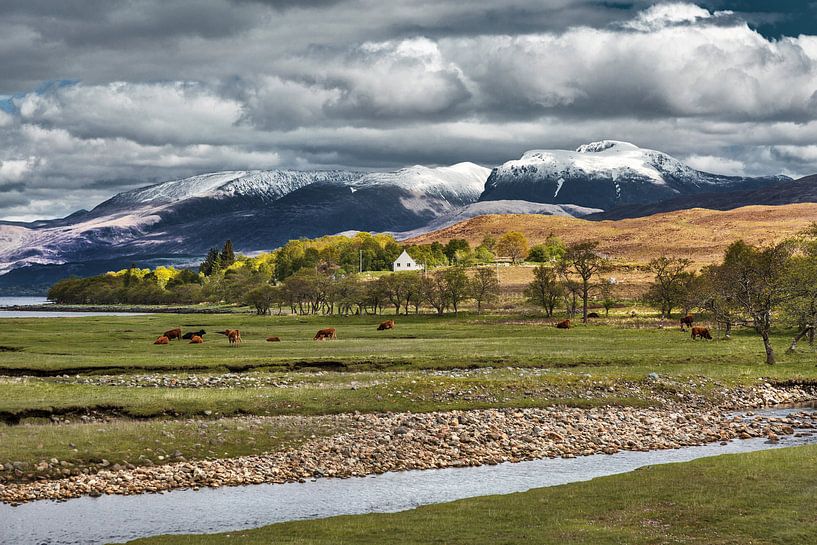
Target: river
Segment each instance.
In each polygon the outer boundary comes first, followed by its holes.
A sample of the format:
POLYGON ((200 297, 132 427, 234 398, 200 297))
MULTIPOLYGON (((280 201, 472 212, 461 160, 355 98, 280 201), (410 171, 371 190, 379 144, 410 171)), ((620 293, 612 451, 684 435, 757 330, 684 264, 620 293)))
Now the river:
MULTIPOLYGON (((78 317, 106 316, 137 315, 139 313, 121 312, 73 312, 55 311, 35 310, 0 310, 0 319, 5 318, 55 318, 78 317)), ((45 305, 50 303, 45 297, 0 297, 0 308, 16 306, 26 306, 45 305)))
MULTIPOLYGON (((253 528, 284 521, 322 518, 339 515, 403 511, 425 505, 484 495, 507 494, 627 472, 649 465, 688 461, 703 457, 817 443, 817 434, 804 437, 787 436, 774 445, 763 438, 731 441, 725 445, 715 443, 703 446, 646 452, 621 452, 611 455, 596 455, 566 459, 548 459, 488 466, 388 473, 376 476, 345 479, 322 479, 300 483, 180 490, 150 495, 86 497, 61 502, 39 501, 13 507, 0 503, 0 544, 91 545, 126 541, 137 538, 170 533, 211 533, 253 528)), ((756 413, 779 416, 804 409, 775 409, 756 413)))

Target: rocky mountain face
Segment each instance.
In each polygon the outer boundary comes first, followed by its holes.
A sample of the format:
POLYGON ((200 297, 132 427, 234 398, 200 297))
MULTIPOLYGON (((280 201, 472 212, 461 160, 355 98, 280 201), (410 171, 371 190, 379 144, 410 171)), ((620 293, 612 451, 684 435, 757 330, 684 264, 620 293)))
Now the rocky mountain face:
POLYGON ((790 179, 782 176, 752 178, 716 175, 695 170, 664 153, 638 147, 629 143, 610 140, 581 145, 576 151, 554 150, 536 150, 526 152, 519 160, 509 161, 494 169, 488 179, 480 201, 518 199, 551 204, 568 204, 601 209, 607 211, 621 206, 659 202, 681 196, 715 192, 719 193, 755 188, 790 179))

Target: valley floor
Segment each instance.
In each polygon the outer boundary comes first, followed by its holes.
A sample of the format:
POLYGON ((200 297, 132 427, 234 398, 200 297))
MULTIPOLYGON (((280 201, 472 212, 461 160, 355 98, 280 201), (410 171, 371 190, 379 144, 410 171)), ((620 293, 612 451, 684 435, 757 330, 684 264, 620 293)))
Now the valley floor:
POLYGON ((750 331, 738 331, 728 340, 694 341, 674 325, 647 315, 615 315, 567 330, 553 328, 555 320, 531 315, 468 315, 452 316, 398 316, 396 330, 376 331, 381 317, 206 315, 92 317, 54 320, 28 318, 2 320, 0 341, 0 500, 10 503, 111 493, 128 494, 190 487, 295 481, 319 476, 347 476, 398 470, 485 464, 559 456, 678 447, 741 438, 792 434, 793 421, 761 419, 746 424, 729 416, 732 409, 817 399, 815 352, 805 344, 794 354, 783 354, 792 332, 778 331, 773 341, 780 354, 778 366, 762 365, 762 344, 750 331), (168 346, 153 346, 154 337, 174 327, 210 331, 203 346, 174 341, 168 346), (244 342, 234 348, 215 331, 239 327, 244 342), (336 326, 338 341, 313 342, 316 329, 336 326), (281 342, 265 342, 268 335, 280 336, 281 342))

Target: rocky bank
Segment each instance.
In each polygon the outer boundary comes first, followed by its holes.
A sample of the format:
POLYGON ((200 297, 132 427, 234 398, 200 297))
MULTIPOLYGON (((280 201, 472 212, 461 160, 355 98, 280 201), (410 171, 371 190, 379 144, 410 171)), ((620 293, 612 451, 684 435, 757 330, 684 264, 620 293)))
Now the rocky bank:
MULTIPOLYGON (((337 428, 346 431, 327 437, 314 438, 292 451, 217 460, 180 461, 154 467, 140 467, 73 476, 58 480, 0 484, 0 501, 15 504, 44 499, 66 499, 85 495, 118 494, 135 494, 183 488, 234 486, 247 484, 292 482, 325 477, 347 477, 395 471, 471 466, 557 457, 572 457, 596 454, 612 454, 623 450, 638 451, 676 448, 755 437, 777 438, 817 427, 817 414, 800 413, 784 418, 736 415, 726 406, 705 409, 679 406, 652 408, 609 407, 586 409, 556 407, 540 409, 498 409, 425 413, 347 414, 330 417, 337 428)), ((795 387, 784 389, 765 384, 757 388, 734 390, 733 405, 746 408, 786 402, 799 403, 814 399, 811 389, 795 387)))

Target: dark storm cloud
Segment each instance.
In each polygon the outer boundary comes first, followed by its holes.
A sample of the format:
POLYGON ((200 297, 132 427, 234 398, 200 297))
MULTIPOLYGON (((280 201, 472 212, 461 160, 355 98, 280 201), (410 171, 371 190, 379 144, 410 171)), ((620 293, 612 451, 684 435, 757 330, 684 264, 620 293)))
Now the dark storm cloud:
POLYGON ((1 218, 53 216, 88 207, 122 189, 207 171, 254 168, 395 168, 411 164, 443 164, 469 160, 490 165, 513 159, 529 148, 571 148, 586 141, 612 137, 673 153, 697 167, 728 173, 807 173, 817 169, 817 38, 809 36, 815 5, 716 0, 704 3, 576 0, 413 0, 389 3, 375 0, 170 0, 59 2, 40 0, 0 0, 0 201, 4 202, 1 218))

